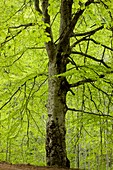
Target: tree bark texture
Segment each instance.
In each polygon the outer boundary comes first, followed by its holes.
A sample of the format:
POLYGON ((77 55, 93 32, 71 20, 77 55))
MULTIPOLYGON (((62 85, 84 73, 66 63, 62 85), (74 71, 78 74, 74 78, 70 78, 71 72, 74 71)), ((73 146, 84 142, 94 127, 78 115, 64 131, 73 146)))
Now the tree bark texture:
POLYGON ((66 96, 67 90, 65 87, 67 82, 65 77, 60 77, 62 76, 56 77, 54 77, 54 76, 60 72, 60 70, 65 69, 64 64, 62 63, 57 63, 57 59, 56 62, 49 62, 49 87, 48 106, 48 120, 46 130, 46 149, 47 165, 54 165, 64 167, 66 167, 66 151, 65 136, 66 132, 65 125, 65 115, 67 110, 66 105, 66 96), (53 75, 53 78, 52 77, 53 75))
MULTIPOLYGON (((68 57, 67 52, 69 48, 70 44, 69 43, 69 38, 68 36, 66 41, 62 42, 62 46, 60 41, 62 40, 63 36, 69 28, 69 23, 70 25, 71 18, 72 0, 62 0, 60 9, 61 13, 61 17, 59 27, 59 41, 57 45, 54 44, 52 34, 52 28, 47 26, 46 31, 50 37, 51 41, 45 44, 49 59, 49 67, 48 71, 49 75, 48 86, 49 90, 48 97, 48 107, 47 105, 48 111, 48 117, 46 129, 46 157, 47 165, 50 166, 66 167, 70 168, 70 162, 67 157, 66 149, 65 136, 66 132, 65 123, 65 116, 67 111, 66 102, 66 95, 69 89, 69 85, 66 79, 66 77, 60 76, 57 75, 66 72, 66 66, 68 63, 68 57)), ((42 3, 42 8, 43 18, 44 22, 49 24, 50 26, 50 17, 48 13, 49 0, 43 0, 42 3)))
MULTIPOLYGON (((49 75, 48 82, 48 107, 47 105, 48 111, 48 117, 46 129, 46 155, 47 165, 51 166, 66 167, 70 168, 70 162, 67 157, 66 148, 65 137, 66 133, 65 122, 65 116, 67 111, 66 100, 66 95, 69 90, 70 92, 70 87, 67 81, 66 77, 58 75, 66 72, 66 67, 69 61, 68 57, 70 53, 70 38, 78 19, 80 16, 84 11, 84 9, 82 10, 78 10, 76 14, 72 17, 72 8, 73 0, 61 0, 60 7, 60 12, 59 33, 59 38, 56 45, 54 43, 52 34, 52 30, 50 22, 50 17, 48 13, 49 1, 50 0, 42 0, 42 10, 43 20, 46 24, 50 25, 45 30, 49 37, 50 37, 50 41, 46 43, 45 44, 49 60, 49 67, 48 71, 49 75)), ((94 0, 89 0, 86 4, 86 6, 90 4, 94 0)))

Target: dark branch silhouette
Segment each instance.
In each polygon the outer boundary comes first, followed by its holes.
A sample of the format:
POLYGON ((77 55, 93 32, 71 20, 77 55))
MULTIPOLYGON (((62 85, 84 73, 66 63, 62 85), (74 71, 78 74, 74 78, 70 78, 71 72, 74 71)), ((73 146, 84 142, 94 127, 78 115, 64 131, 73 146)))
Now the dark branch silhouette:
POLYGON ((81 80, 75 83, 69 85, 71 89, 73 87, 78 87, 78 86, 86 84, 84 83, 89 83, 97 81, 92 79, 88 78, 90 79, 87 79, 81 80))
POLYGON ((83 113, 97 116, 99 116, 103 117, 101 116, 105 117, 109 117, 113 119, 113 116, 105 114, 100 114, 92 112, 90 112, 86 111, 73 108, 68 108, 67 106, 67 110, 76 112, 80 112, 83 113))
POLYGON ((82 56, 84 56, 93 60, 97 62, 102 63, 105 67, 110 68, 112 68, 106 64, 103 60, 104 59, 98 59, 88 54, 81 52, 77 51, 73 51, 70 53, 74 54, 78 54, 82 56))

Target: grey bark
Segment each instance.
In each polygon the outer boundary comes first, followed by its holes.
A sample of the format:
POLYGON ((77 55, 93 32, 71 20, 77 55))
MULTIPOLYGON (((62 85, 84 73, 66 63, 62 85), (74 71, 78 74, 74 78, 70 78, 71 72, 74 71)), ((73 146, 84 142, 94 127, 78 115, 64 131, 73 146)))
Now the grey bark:
MULTIPOLYGON (((65 137, 66 133, 65 122, 65 116, 67 111, 66 100, 66 95, 69 90, 70 92, 70 86, 67 81, 66 77, 60 76, 57 75, 66 72, 66 67, 69 61, 68 57, 70 52, 70 38, 73 32, 73 30, 76 24, 78 19, 80 15, 85 11, 80 9, 75 15, 72 19, 72 8, 73 0, 61 0, 60 13, 59 36, 59 40, 57 41, 57 45, 54 44, 52 33, 52 29, 50 25, 50 17, 48 13, 49 0, 42 0, 42 9, 41 9, 43 17, 43 21, 49 25, 45 30, 48 34, 51 40, 45 44, 49 60, 48 75, 49 73, 48 86, 48 117, 46 129, 46 157, 47 165, 52 166, 66 167, 70 168, 70 162, 67 157, 66 148, 65 137)), ((88 5, 94 0, 90 0, 85 4, 88 5)))
MULTIPOLYGON (((67 157, 66 149, 65 136, 66 132, 65 123, 65 116, 67 111, 66 100, 66 95, 69 89, 69 85, 65 77, 56 75, 66 72, 66 66, 68 63, 68 59, 67 51, 69 48, 69 37, 65 44, 63 41, 61 46, 60 42, 60 38, 59 38, 59 42, 57 46, 53 43, 53 40, 52 31, 51 27, 46 27, 46 31, 49 35, 51 39, 52 40, 45 44, 49 59, 49 63, 48 74, 49 72, 48 89, 49 93, 48 94, 48 107, 47 105, 48 111, 48 117, 46 129, 46 157, 47 165, 52 166, 66 167, 70 168, 70 162, 67 157)), ((71 19, 71 12, 72 0, 62 0, 60 9, 61 11, 61 17, 59 31, 59 37, 63 37, 64 33, 68 28, 69 30, 69 23, 71 19)), ((48 0, 43 0, 42 3, 42 8, 43 18, 44 22, 49 24, 50 26, 50 17, 48 13, 48 8, 49 4, 48 0)))

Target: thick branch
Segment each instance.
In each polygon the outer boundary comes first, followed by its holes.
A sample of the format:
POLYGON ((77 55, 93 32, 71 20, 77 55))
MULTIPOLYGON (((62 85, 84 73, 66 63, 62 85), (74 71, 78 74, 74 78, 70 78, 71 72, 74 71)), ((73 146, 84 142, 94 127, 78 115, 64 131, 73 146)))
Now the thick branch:
POLYGON ((49 38, 50 36, 50 41, 46 43, 44 44, 46 44, 46 48, 49 58, 49 59, 53 59, 50 57, 54 57, 55 51, 55 46, 53 42, 52 29, 51 31, 50 21, 50 17, 48 13, 48 8, 49 4, 48 0, 43 0, 42 3, 42 8, 43 20, 45 24, 49 24, 48 25, 45 30, 48 36, 49 38))
POLYGON ((59 39, 56 41, 60 40, 58 46, 58 51, 61 52, 66 51, 64 52, 68 51, 70 44, 70 37, 68 36, 65 42, 64 40, 61 44, 60 42, 63 37, 65 34, 70 28, 69 28, 72 18, 72 8, 73 0, 61 0, 60 13, 60 24, 59 39))
POLYGON ((48 0, 43 0, 42 3, 42 7, 43 19, 44 23, 48 24, 50 26, 47 26, 46 31, 49 35, 51 38, 52 40, 52 35, 50 25, 50 17, 48 13, 48 7, 49 5, 48 0))
POLYGON ((62 36, 69 28, 70 23, 72 19, 72 8, 73 0, 67 0, 69 1, 65 0, 62 0, 61 3, 60 12, 61 10, 60 24, 60 36, 62 36))
MULTIPOLYGON (((79 9, 74 16, 70 23, 69 27, 66 32, 61 38, 60 42, 60 46, 63 42, 63 45, 65 43, 66 45, 67 40, 71 35, 72 34, 76 24, 78 20, 85 10, 85 8, 83 9, 79 9)), ((85 3, 85 7, 89 6, 90 4, 94 2, 94 0, 89 0, 85 3)))
POLYGON ((89 83, 97 81, 93 79, 88 78, 90 79, 87 79, 81 80, 75 83, 71 84, 70 83, 70 88, 74 87, 78 87, 78 86, 86 84, 84 83, 89 83))
POLYGON ((34 0, 34 2, 35 10, 39 12, 41 15, 42 13, 42 12, 39 6, 39 0, 34 0))

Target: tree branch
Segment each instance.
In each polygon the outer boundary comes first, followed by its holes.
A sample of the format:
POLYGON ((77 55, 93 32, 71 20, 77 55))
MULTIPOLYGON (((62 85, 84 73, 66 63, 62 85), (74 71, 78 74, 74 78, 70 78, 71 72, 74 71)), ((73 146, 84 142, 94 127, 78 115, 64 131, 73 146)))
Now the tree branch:
POLYGON ((110 68, 112 68, 106 64, 103 60, 104 59, 98 59, 92 56, 85 53, 80 52, 76 51, 72 51, 71 54, 80 54, 78 55, 84 56, 93 60, 97 62, 98 62, 102 63, 105 67, 110 68))
MULTIPOLYGON (((12 99, 21 88, 19 87, 12 95, 0 108, 1 111, 12 99)), ((22 87, 24 85, 23 83, 22 87)))
POLYGON ((23 27, 25 28, 23 28, 16 33, 16 34, 12 36, 8 36, 4 39, 6 40, 0 44, 0 47, 3 47, 6 43, 10 41, 20 34, 21 32, 27 28, 27 27, 37 25, 34 23, 29 23, 25 24, 22 24, 18 26, 13 26, 8 28, 8 33, 10 29, 17 29, 23 27))
MULTIPOLYGON (((61 38, 60 40, 59 47, 63 42, 63 44, 67 42, 67 40, 71 35, 72 34, 76 24, 78 20, 85 10, 86 8, 82 9, 79 9, 75 14, 70 23, 69 27, 66 32, 61 38)), ((85 7, 89 6, 90 4, 94 2, 94 0, 89 0, 85 3, 85 7)))
POLYGON ((98 87, 92 83, 90 84, 99 91, 103 93, 104 94, 109 98, 109 94, 107 94, 107 92, 98 87))
POLYGON ((88 35, 86 35, 86 36, 78 40, 72 44, 70 48, 72 49, 73 48, 78 44, 83 41, 86 41, 86 38, 90 36, 88 35))
POLYGON ((39 12, 41 15, 42 13, 42 12, 39 6, 39 0, 34 0, 34 2, 35 10, 39 12))
POLYGON ((47 23, 47 26, 45 30, 48 36, 49 38, 50 36, 50 41, 46 43, 45 42, 47 52, 49 57, 49 59, 54 59, 50 57, 54 57, 55 51, 56 53, 55 46, 53 40, 52 30, 50 24, 50 17, 48 13, 48 8, 49 4, 48 0, 42 0, 42 8, 43 20, 46 25, 47 23))
POLYGON ((104 28, 103 24, 102 26, 99 27, 93 30, 81 33, 72 33, 71 37, 72 35, 72 37, 81 36, 89 35, 90 36, 94 34, 98 31, 104 28))
POLYGON ((71 84, 69 84, 70 88, 77 87, 81 85, 84 85, 85 83, 89 83, 97 81, 89 78, 87 79, 81 80, 75 83, 71 84))
POLYGON ((29 23, 25 24, 23 24, 16 26, 12 26, 8 28, 10 29, 17 29, 22 27, 27 28, 27 27, 37 25, 36 23, 29 23))
POLYGON ((77 112, 79 112, 91 115, 100 116, 113 118, 113 116, 104 114, 100 114, 92 112, 90 112, 86 111, 73 108, 68 108, 67 106, 67 110, 77 112))
POLYGON ((10 41, 20 34, 25 28, 22 30, 18 31, 15 35, 11 37, 9 36, 5 38, 5 41, 0 44, 0 47, 3 47, 6 43, 10 41))
POLYGON ((113 48, 111 48, 105 45, 100 43, 101 42, 98 42, 92 38, 88 38, 87 40, 86 38, 86 42, 88 40, 89 42, 89 40, 96 44, 98 44, 107 49, 113 51, 113 48))
POLYGON ((74 43, 71 45, 71 49, 77 45, 79 43, 83 41, 91 40, 88 38, 88 39, 86 38, 94 34, 98 31, 104 28, 105 27, 101 26, 91 31, 86 32, 82 33, 74 34, 73 32, 71 36, 73 37, 80 36, 84 36, 84 37, 78 40, 74 43))
MULTIPOLYGON (((27 80, 22 84, 18 87, 18 88, 9 98, 0 108, 1 111, 13 98, 18 92, 19 91, 20 91, 23 86, 25 86, 27 81, 34 79, 34 81, 33 85, 31 89, 32 90, 34 87, 35 79, 39 76, 46 75, 44 74, 40 74, 36 75, 34 77, 30 78, 27 80)), ((45 83, 46 80, 48 79, 44 80, 45 83)), ((44 83, 41 84, 42 86, 43 84, 44 83)), ((31 92, 30 90, 30 95, 31 93, 31 92)), ((38 87, 38 89, 39 89, 39 88, 38 87)))

